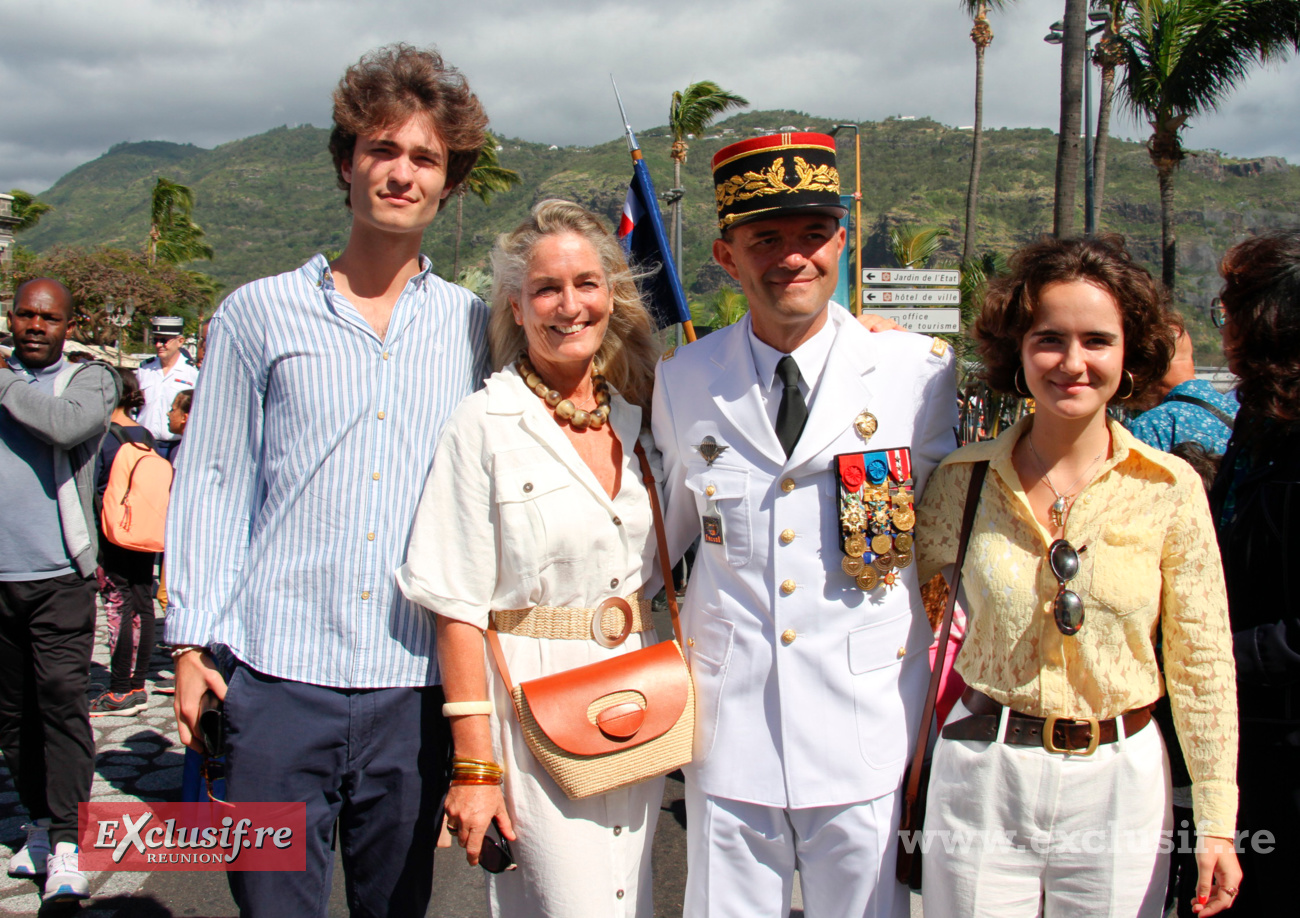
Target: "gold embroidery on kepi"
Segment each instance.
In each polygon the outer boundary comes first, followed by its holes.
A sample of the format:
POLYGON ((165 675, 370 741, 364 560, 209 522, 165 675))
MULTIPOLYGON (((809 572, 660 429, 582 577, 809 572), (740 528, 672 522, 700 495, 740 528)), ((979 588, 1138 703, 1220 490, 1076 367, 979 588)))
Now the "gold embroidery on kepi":
POLYGON ((841 454, 834 457, 837 480, 837 498, 844 554, 842 568, 861 590, 870 591, 882 585, 888 589, 897 583, 898 571, 911 565, 914 538, 911 532, 915 524, 910 448, 901 448, 841 454))
POLYGON ((842 220, 848 209, 840 201, 840 179, 835 156, 835 140, 827 134, 792 132, 748 139, 725 147, 713 157, 712 164, 719 230, 754 220, 803 213, 824 213, 842 220))

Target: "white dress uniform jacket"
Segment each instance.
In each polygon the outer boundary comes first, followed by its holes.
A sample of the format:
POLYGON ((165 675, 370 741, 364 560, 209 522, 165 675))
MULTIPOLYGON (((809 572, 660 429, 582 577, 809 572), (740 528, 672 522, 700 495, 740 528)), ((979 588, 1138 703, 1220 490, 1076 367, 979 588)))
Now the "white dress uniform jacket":
POLYGON ((137 379, 144 397, 144 405, 140 411, 138 421, 158 440, 171 442, 180 438, 170 431, 168 415, 177 394, 187 389, 196 388, 199 370, 188 361, 184 354, 180 354, 170 370, 164 370, 159 359, 152 357, 142 363, 136 371, 137 379))
POLYGON ((913 565, 901 570, 898 585, 864 593, 844 571, 834 455, 909 446, 917 498, 937 463, 956 446, 955 378, 952 351, 929 337, 904 332, 870 333, 834 302, 828 307, 836 335, 800 440, 787 460, 763 405, 749 340, 750 317, 684 347, 658 365, 652 430, 663 457, 669 551, 675 559, 701 534, 702 518, 711 500, 723 522, 723 544, 700 543, 682 617, 698 702, 692 778, 705 794, 774 807, 838 806, 879 797, 897 790, 920 715, 929 669, 927 650, 932 641, 913 565), (866 409, 878 419, 878 429, 867 443, 854 429, 854 419, 866 409), (709 435, 727 449, 710 466, 695 448, 709 435))

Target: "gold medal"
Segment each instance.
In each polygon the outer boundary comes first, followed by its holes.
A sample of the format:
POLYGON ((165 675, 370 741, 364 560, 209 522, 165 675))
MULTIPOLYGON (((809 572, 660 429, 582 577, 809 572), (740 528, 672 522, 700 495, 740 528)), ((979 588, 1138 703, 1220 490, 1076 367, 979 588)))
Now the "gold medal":
POLYGON ((908 532, 903 532, 894 537, 894 549, 901 554, 909 554, 913 545, 913 536, 908 532))
POLYGON ((842 568, 846 574, 855 578, 860 574, 866 565, 861 557, 847 556, 842 561, 842 568))
POLYGON ((881 534, 873 537, 871 541, 871 550, 878 555, 883 555, 889 553, 893 547, 893 539, 887 534, 881 534))
POLYGON ((893 492, 892 497, 893 503, 898 507, 911 507, 913 503, 913 492, 909 489, 904 487, 900 487, 893 492))
POLYGON ((867 549, 867 543, 865 538, 859 533, 854 533, 845 540, 844 546, 844 550, 847 555, 856 558, 860 558, 867 549))
POLYGON ((856 576, 856 583, 859 588, 865 591, 869 591, 875 588, 878 584, 880 580, 879 574, 872 566, 865 566, 863 570, 856 576))
POLYGON ((878 421, 870 411, 864 410, 855 419, 853 423, 855 431, 861 436, 865 444, 870 439, 878 429, 878 421))
POLYGON ((900 552, 896 552, 894 556, 894 562, 897 568, 902 569, 910 566, 913 560, 913 556, 910 552, 904 553, 900 552))
POLYGON ((890 553, 879 554, 871 563, 873 567, 882 574, 888 572, 894 568, 894 555, 890 553))
POLYGON ((902 531, 908 531, 912 530, 915 524, 915 511, 908 509, 899 509, 892 512, 892 519, 895 526, 902 531))
POLYGON ((862 499, 864 503, 869 502, 883 502, 889 500, 889 489, 887 484, 875 485, 867 482, 862 485, 862 499))

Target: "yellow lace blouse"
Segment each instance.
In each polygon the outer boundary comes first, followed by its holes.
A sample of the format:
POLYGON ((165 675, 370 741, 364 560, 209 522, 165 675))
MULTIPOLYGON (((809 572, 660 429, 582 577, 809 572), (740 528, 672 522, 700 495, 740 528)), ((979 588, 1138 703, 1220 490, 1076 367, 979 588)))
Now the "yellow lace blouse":
POLYGON ((1034 517, 1011 459, 1012 448, 1033 422, 1028 417, 994 440, 965 447, 948 456, 930 479, 918 509, 916 546, 921 583, 954 564, 965 496, 973 461, 991 460, 964 565, 963 590, 969 626, 955 668, 970 685, 1022 714, 1108 719, 1156 700, 1167 687, 1178 733, 1192 780, 1194 815, 1204 834, 1231 837, 1235 825, 1237 728, 1235 673, 1222 568, 1206 496, 1198 476, 1181 460, 1137 442, 1121 425, 1111 422, 1112 454, 1072 506, 1063 536, 1081 552, 1079 574, 1069 583, 1085 603, 1085 622, 1076 636, 1064 637, 1056 627, 1051 609, 1058 585, 1045 558, 1051 537, 1034 517), (1163 629, 1164 686, 1156 660, 1157 629, 1163 629))

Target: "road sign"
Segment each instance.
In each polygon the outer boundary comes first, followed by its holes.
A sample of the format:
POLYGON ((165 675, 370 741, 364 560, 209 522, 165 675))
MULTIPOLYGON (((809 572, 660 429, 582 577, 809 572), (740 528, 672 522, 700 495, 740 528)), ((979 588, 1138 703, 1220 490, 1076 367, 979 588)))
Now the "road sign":
POLYGON ((864 306, 883 304, 888 305, 959 305, 961 301, 960 291, 954 288, 936 288, 932 289, 912 288, 896 288, 894 289, 864 289, 862 293, 864 306))
POLYGON ((863 283, 870 285, 913 285, 917 284, 951 286, 960 284, 960 271, 943 269, 906 269, 884 268, 863 268, 863 283))
POLYGON ((892 319, 909 331, 931 334, 960 332, 961 328, 959 308, 872 308, 870 312, 892 319))

